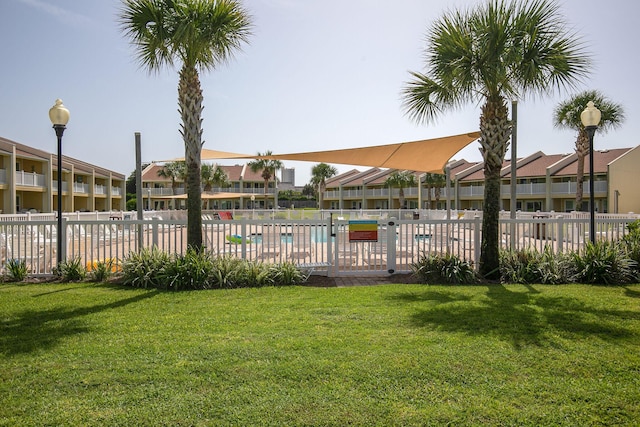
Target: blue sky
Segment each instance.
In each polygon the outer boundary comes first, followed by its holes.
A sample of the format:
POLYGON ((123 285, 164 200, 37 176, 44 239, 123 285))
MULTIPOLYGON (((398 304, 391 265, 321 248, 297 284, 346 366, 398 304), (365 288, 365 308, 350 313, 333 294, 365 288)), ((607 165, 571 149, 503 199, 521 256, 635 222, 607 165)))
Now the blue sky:
MULTIPOLYGON (((243 4, 253 17, 255 28, 250 43, 229 63, 201 76, 204 95, 203 121, 205 148, 252 154, 266 149, 278 153, 325 150, 386 144, 444 136, 478 130, 479 106, 470 104, 462 110, 446 112, 435 124, 417 125, 402 114, 400 93, 410 70, 423 71, 423 47, 427 28, 447 10, 477 4, 477 0, 246 0, 243 4)), ((48 118, 48 110, 59 97, 72 114, 63 141, 64 154, 129 175, 135 168, 134 132, 142 132, 143 161, 174 158, 184 155, 177 109, 177 71, 170 69, 151 75, 137 66, 131 46, 122 35, 116 21, 120 0, 0 0, 0 58, 0 136, 51 152, 56 151, 56 139, 48 118)), ((579 89, 597 89, 625 107, 627 120, 621 129, 596 135, 595 149, 630 147, 640 144, 640 90, 637 81, 637 20, 640 4, 633 0, 563 0, 560 7, 569 24, 587 43, 594 59, 593 72, 579 89)), ((553 129, 552 109, 570 94, 564 92, 550 97, 520 100, 518 108, 518 156, 528 155, 540 150, 548 154, 572 152, 575 136, 571 131, 553 129)), ((286 167, 295 167, 297 185, 308 183, 312 163, 285 162, 286 167)), ((477 142, 454 157, 480 161, 477 142)), ((336 165, 341 172, 351 167, 336 165)))

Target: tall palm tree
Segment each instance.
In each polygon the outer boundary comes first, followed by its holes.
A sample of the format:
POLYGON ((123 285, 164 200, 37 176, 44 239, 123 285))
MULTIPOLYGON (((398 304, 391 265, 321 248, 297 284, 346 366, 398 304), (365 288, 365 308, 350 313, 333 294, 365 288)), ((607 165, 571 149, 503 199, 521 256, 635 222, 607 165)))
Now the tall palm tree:
POLYGON ((411 72, 412 79, 403 90, 403 107, 410 118, 418 122, 432 122, 445 110, 456 109, 469 102, 481 104, 480 125, 480 149, 483 156, 485 183, 481 251, 479 270, 486 278, 497 278, 499 274, 499 248, 500 172, 511 134, 511 122, 508 117, 507 101, 522 98, 528 94, 539 95, 547 94, 561 88, 572 87, 588 74, 589 58, 582 42, 569 29, 559 11, 559 4, 551 0, 526 0, 509 2, 505 0, 489 0, 465 11, 450 11, 433 24, 427 36, 426 59, 427 73, 411 72))
POLYGON ((390 174, 386 179, 382 185, 392 188, 399 188, 399 197, 400 209, 404 208, 405 197, 404 192, 404 188, 412 187, 416 186, 417 182, 416 176, 413 172, 404 170, 406 171, 395 171, 390 174))
MULTIPOLYGON (((264 207, 267 208, 267 190, 270 179, 276 176, 277 170, 282 169, 283 165, 282 161, 263 158, 259 158, 247 164, 254 173, 261 172, 261 176, 264 181, 264 207)), ((262 156, 266 157, 274 154, 270 151, 267 151, 262 154, 258 151, 257 155, 258 157, 262 156)), ((274 197, 274 203, 276 200, 274 197)))
POLYGON ((601 92, 594 90, 582 92, 571 97, 567 100, 557 105, 554 111, 553 120, 555 126, 559 128, 565 128, 577 131, 577 137, 575 143, 575 147, 577 159, 576 196, 575 209, 581 212, 583 205, 584 160, 589 151, 589 137, 581 121, 580 116, 589 101, 593 101, 595 105, 601 112, 601 121, 598 127, 598 132, 604 132, 619 127, 624 121, 624 110, 622 106, 613 102, 604 96, 601 92))
POLYGON ((446 176, 443 174, 433 174, 433 178, 434 196, 436 205, 436 209, 440 199, 442 190, 446 185, 446 176))
POLYGON ((196 249, 202 248, 201 162, 202 136, 202 124, 203 97, 199 74, 203 71, 209 71, 230 59, 234 51, 246 43, 251 32, 251 24, 249 15, 236 0, 124 0, 119 15, 119 19, 122 30, 132 43, 142 67, 154 73, 166 66, 170 67, 179 66, 178 103, 182 122, 180 132, 184 140, 187 172, 187 244, 196 249))
POLYGON ((204 191, 211 191, 212 187, 215 186, 220 188, 229 186, 229 179, 227 173, 219 165, 215 164, 204 163, 201 167, 201 172, 202 182, 204 187, 204 191))
POLYGON ((328 164, 324 163, 320 163, 313 166, 311 170, 311 178, 310 183, 316 187, 318 191, 318 206, 321 210, 323 206, 323 199, 324 193, 326 189, 326 180, 338 174, 337 168, 328 164))
POLYGON ((178 184, 178 180, 182 181, 185 179, 186 173, 185 163, 177 161, 178 162, 170 162, 165 164, 162 168, 158 170, 157 174, 161 177, 170 179, 171 181, 172 194, 176 195, 176 191, 178 184))
POLYGON ((441 174, 431 173, 426 173, 423 178, 423 182, 427 190, 427 195, 428 209, 431 209, 432 207, 431 188, 435 189, 434 194, 437 205, 441 193, 440 189, 446 185, 445 175, 441 174))

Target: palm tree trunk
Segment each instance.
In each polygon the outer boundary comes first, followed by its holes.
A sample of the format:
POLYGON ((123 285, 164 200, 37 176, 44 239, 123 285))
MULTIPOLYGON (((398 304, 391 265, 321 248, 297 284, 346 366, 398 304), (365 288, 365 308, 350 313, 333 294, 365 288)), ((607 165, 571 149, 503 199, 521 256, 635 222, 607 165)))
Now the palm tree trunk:
POLYGON ((322 180, 319 184, 319 190, 318 188, 319 193, 318 195, 319 205, 319 209, 323 209, 323 194, 325 190, 326 183, 323 181, 322 180))
POLYGON ((404 201, 405 197, 404 194, 403 187, 400 187, 399 190, 399 197, 400 209, 403 209, 404 207, 404 201))
POLYGON ((489 98, 483 107, 480 122, 481 139, 480 137, 481 150, 484 160, 484 172, 485 182, 483 212, 481 252, 479 267, 480 274, 487 279, 496 279, 500 278, 499 263, 499 221, 500 199, 500 173, 506 151, 508 147, 511 130, 511 124, 508 118, 507 107, 502 97, 489 98))
POLYGON ((576 202, 575 211, 583 211, 584 166, 585 158, 589 150, 589 139, 586 131, 580 129, 576 143, 577 166, 576 185, 576 202))
POLYGON ((267 193, 268 187, 268 180, 267 178, 264 182, 263 194, 264 198, 264 209, 267 209, 268 207, 268 197, 267 193))
POLYGON ((198 250, 202 249, 202 213, 201 190, 201 165, 202 133, 201 120, 203 107, 202 106, 203 97, 197 69, 184 65, 181 70, 178 92, 179 102, 179 110, 182 119, 181 132, 185 146, 187 197, 187 246, 198 250))

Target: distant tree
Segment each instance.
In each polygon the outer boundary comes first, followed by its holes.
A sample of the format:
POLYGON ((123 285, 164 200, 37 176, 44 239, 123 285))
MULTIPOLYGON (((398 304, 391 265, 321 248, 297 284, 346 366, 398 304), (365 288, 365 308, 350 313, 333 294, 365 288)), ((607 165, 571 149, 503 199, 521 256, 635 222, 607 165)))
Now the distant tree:
POLYGON ((575 211, 583 211, 584 160, 589 151, 589 138, 587 132, 582 124, 580 116, 589 101, 593 101, 595 105, 601 112, 601 121, 598 127, 598 132, 604 132, 619 127, 623 122, 625 118, 624 111, 622 106, 611 101, 598 91, 593 90, 582 92, 557 105, 554 111, 553 120, 555 126, 559 128, 564 128, 573 130, 577 132, 577 137, 575 143, 575 147, 577 158, 576 201, 575 211))
POLYGON ((317 188, 318 202, 318 207, 321 208, 323 207, 323 201, 324 193, 326 189, 326 180, 338 174, 337 168, 325 163, 320 163, 313 166, 311 170, 311 179, 310 184, 317 188))
POLYGON ((228 187, 230 183, 227 173, 221 168, 216 164, 206 164, 202 164, 201 172, 202 176, 202 182, 204 186, 204 191, 211 191, 212 187, 216 187, 221 188, 228 187))
POLYGON ((302 194, 306 196, 308 198, 316 198, 317 193, 317 189, 315 185, 308 183, 307 185, 306 183, 302 190, 302 194))
MULTIPOLYGON (((133 170, 129 176, 126 181, 126 188, 127 200, 133 197, 134 199, 136 196, 136 170, 133 170)), ((140 166, 142 170, 149 166, 149 163, 144 163, 140 166)))
POLYGON ((393 188, 395 187, 399 188, 399 201, 401 209, 405 208, 404 202, 405 202, 404 188, 413 187, 417 185, 417 180, 415 175, 413 172, 404 170, 406 171, 395 171, 390 174, 385 181, 383 185, 393 188))
POLYGON ((150 71, 158 71, 164 67, 180 66, 178 92, 179 110, 182 122, 181 131, 185 148, 185 159, 187 167, 187 245, 197 250, 202 248, 201 156, 202 144, 202 124, 203 96, 199 72, 212 70, 230 59, 234 51, 246 43, 251 32, 250 17, 237 1, 231 0, 204 1, 200 0, 124 0, 119 13, 119 20, 123 31, 130 39, 135 48, 137 56, 142 66, 150 71))
POLYGON ((171 184, 172 192, 175 196, 178 185, 178 181, 182 181, 185 179, 186 171, 186 167, 184 162, 177 161, 167 163, 161 168, 157 172, 158 176, 169 179, 171 180, 171 184))
POLYGON ((530 94, 541 95, 551 93, 559 88, 572 87, 588 74, 590 59, 584 44, 559 13, 560 5, 553 0, 487 0, 465 10, 451 10, 433 24, 427 36, 425 53, 427 73, 411 72, 412 79, 403 90, 403 106, 409 117, 418 122, 433 122, 444 110, 457 109, 467 103, 480 104, 480 144, 484 162, 484 195, 479 270, 484 277, 490 279, 499 278, 499 245, 500 173, 511 134, 512 125, 508 115, 507 100, 518 99, 530 94))
MULTIPOLYGON (((257 159, 248 163, 248 165, 254 173, 261 172, 261 176, 264 181, 264 199, 265 209, 267 206, 267 191, 269 182, 271 178, 276 176, 277 171, 283 167, 283 163, 279 160, 263 159, 257 159)), ((271 151, 267 151, 263 154, 257 153, 258 156, 269 156, 273 154, 271 151)))

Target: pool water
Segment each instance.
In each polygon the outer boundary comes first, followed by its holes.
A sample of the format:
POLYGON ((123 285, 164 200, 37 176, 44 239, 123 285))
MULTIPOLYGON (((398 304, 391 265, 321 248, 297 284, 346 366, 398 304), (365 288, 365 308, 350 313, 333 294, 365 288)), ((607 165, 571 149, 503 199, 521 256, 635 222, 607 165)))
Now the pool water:
MULTIPOLYGON (((327 242, 327 231, 326 227, 322 226, 311 226, 310 229, 311 242, 316 243, 323 243, 327 242)), ((293 233, 284 232, 280 234, 280 239, 282 243, 294 243, 293 233)), ((249 235, 251 242, 258 244, 262 243, 262 234, 258 233, 253 234, 249 235)))

